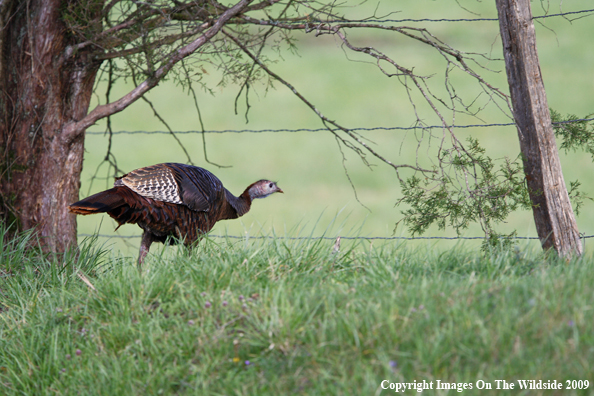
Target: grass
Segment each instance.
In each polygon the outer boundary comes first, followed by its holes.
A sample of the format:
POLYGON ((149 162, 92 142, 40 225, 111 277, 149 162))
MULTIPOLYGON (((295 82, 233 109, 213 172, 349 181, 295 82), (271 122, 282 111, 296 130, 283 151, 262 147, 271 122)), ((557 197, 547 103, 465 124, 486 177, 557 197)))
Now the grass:
MULTIPOLYGON (((269 240, 206 240, 195 250, 168 248, 149 255, 143 273, 138 273, 133 258, 117 257, 91 239, 82 244, 79 254, 51 259, 25 247, 36 243, 26 235, 2 246, 0 253, 1 289, 0 338, 0 393, 7 395, 124 395, 128 394, 171 395, 268 395, 291 394, 328 395, 376 395, 394 392, 380 389, 380 382, 440 381, 475 384, 478 379, 496 385, 495 380, 583 380, 594 381, 594 323, 591 319, 593 306, 594 260, 590 257, 566 261, 530 251, 504 251, 481 255, 461 247, 441 253, 429 247, 412 250, 403 245, 344 244, 339 254, 332 254, 333 241, 273 239, 269 240), (76 274, 82 272, 96 290, 89 288, 76 274)), ((515 392, 522 394, 592 394, 592 385, 584 391, 515 392)))

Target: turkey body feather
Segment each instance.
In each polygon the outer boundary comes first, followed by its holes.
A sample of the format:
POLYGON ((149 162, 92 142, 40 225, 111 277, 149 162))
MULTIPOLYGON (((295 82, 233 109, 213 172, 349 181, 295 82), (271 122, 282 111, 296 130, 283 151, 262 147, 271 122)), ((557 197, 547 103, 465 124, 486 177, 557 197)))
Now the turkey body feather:
POLYGON ((238 218, 249 211, 253 199, 262 198, 276 192, 283 192, 275 183, 268 180, 260 180, 252 184, 238 197, 229 192, 215 175, 203 168, 177 163, 164 163, 137 169, 115 180, 113 188, 96 194, 70 205, 69 208, 72 213, 84 215, 99 213, 107 213, 118 222, 119 226, 127 223, 139 225, 144 231, 138 261, 140 266, 153 241, 164 242, 170 237, 170 244, 182 240, 187 246, 199 240, 200 236, 210 231, 218 220, 238 218))

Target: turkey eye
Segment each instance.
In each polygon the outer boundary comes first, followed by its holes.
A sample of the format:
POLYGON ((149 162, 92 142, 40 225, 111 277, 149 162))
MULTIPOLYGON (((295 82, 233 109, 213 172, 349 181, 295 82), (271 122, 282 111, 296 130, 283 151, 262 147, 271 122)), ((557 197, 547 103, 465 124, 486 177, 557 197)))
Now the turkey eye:
POLYGON ((273 187, 273 183, 270 183, 269 186, 269 188, 272 188, 273 187))

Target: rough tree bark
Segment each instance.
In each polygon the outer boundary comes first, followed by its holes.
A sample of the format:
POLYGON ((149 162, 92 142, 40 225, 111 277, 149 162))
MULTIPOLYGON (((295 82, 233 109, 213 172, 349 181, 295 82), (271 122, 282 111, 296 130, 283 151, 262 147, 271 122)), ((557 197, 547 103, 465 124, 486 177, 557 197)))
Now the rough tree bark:
POLYGON ((535 32, 530 6, 530 0, 496 0, 508 81, 524 164, 524 169, 530 196, 533 206, 533 213, 539 238, 544 249, 554 248, 560 256, 582 255, 582 247, 576 222, 564 180, 562 172, 540 69, 536 45, 535 32))
MULTIPOLYGON (((82 135, 74 139, 65 139, 62 133, 63 127, 69 121, 82 119, 87 114, 96 74, 100 64, 86 57, 86 50, 81 50, 75 57, 65 58, 64 51, 71 39, 60 15, 65 4, 62 0, 2 0, 0 8, 0 42, 1 46, 0 99, 0 162, 3 166, 0 170, 0 208, 4 220, 10 223, 17 221, 17 229, 36 229, 43 238, 43 243, 49 250, 59 252, 76 243, 76 224, 74 216, 68 213, 67 204, 78 199, 84 146, 84 139, 82 135)), ((101 1, 89 2, 87 10, 90 14, 99 13, 103 6, 101 1)))

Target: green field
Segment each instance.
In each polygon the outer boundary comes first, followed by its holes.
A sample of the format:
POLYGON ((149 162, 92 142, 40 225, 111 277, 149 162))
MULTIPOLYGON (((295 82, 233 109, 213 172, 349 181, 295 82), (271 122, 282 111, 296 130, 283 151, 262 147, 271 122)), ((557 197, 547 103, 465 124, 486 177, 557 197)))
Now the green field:
MULTIPOLYGON (((496 388, 497 380, 562 381, 564 390, 516 391, 509 394, 532 395, 594 394, 594 323, 592 319, 594 259, 565 261, 528 251, 493 252, 484 256, 459 247, 444 253, 430 249, 411 250, 401 243, 378 246, 359 243, 332 254, 333 241, 278 239, 263 241, 205 241, 195 251, 171 250, 166 255, 150 255, 141 275, 133 262, 103 248, 95 243, 83 243, 77 259, 71 254, 54 261, 24 249, 25 238, 3 245, 0 254, 2 304, 0 318, 0 387, 2 395, 389 395, 394 391, 381 389, 381 382, 441 382, 475 384, 480 380, 496 388), (565 390, 566 380, 589 381, 588 389, 565 390), (92 289, 77 276, 83 273, 92 289)), ((463 394, 495 394, 474 388, 463 394)), ((445 390, 432 390, 429 395, 446 395, 445 390)))
MULTIPOLYGON (((343 227, 337 234, 352 235, 355 228, 362 235, 387 236, 411 236, 404 227, 393 230, 402 209, 394 205, 401 196, 395 171, 373 159, 374 167, 369 169, 354 154, 343 148, 347 157, 345 164, 363 206, 359 204, 344 172, 341 154, 334 138, 328 132, 270 133, 206 134, 208 156, 211 161, 232 167, 219 169, 204 160, 201 135, 179 135, 194 163, 214 172, 231 192, 238 194, 250 183, 261 178, 276 180, 286 193, 254 204, 252 211, 240 220, 218 223, 212 234, 253 235, 274 233, 281 235, 300 227, 311 227, 319 217, 323 229, 338 215, 343 227)), ((298 40, 298 56, 286 51, 271 68, 288 80, 326 115, 348 127, 411 126, 415 119, 405 91, 398 80, 384 77, 373 64, 353 61, 363 58, 346 54, 334 38, 296 33, 298 40)), ((540 60, 550 106, 563 114, 572 113, 582 116, 594 111, 591 92, 594 88, 593 70, 594 56, 589 38, 594 36, 594 26, 589 17, 572 21, 557 16, 536 24, 540 60)), ((287 89, 279 84, 266 92, 264 85, 253 85, 248 125, 244 118, 245 100, 240 100, 238 116, 232 109, 238 86, 218 87, 221 75, 213 66, 203 64, 207 74, 201 76, 215 94, 210 94, 198 89, 198 99, 206 130, 217 130, 321 128, 321 124, 314 114, 287 89)), ((159 162, 187 162, 187 158, 175 140, 167 135, 124 135, 114 135, 113 151, 122 170, 127 171, 159 162)), ((419 73, 433 76, 429 80, 438 92, 443 83, 444 61, 430 50, 398 36, 351 31, 353 42, 358 45, 373 45, 419 73)), ((413 26, 425 27, 445 42, 464 51, 485 53, 497 59, 502 57, 496 22, 409 23, 413 26)), ((461 1, 460 5, 478 14, 467 13, 452 1, 397 1, 397 13, 391 18, 496 18, 494 2, 461 1)), ((153 90, 148 96, 174 131, 200 130, 192 98, 171 83, 165 83, 153 90)), ((107 137, 90 134, 87 138, 81 197, 111 186, 114 174, 103 164, 91 185, 91 181, 107 150, 107 137)), ((475 135, 493 158, 516 157, 519 151, 517 131, 512 127, 460 130, 461 137, 475 135)), ((414 140, 400 131, 364 133, 375 149, 395 164, 414 161, 414 140)), ((139 102, 112 118, 114 131, 157 131, 165 129, 145 103, 139 102)), ((586 193, 594 197, 594 188, 591 179, 592 160, 588 155, 571 153, 562 157, 566 182, 580 179, 586 193)), ((497 229, 503 232, 517 230, 519 236, 536 236, 531 212, 523 211, 513 215, 497 229)), ((79 217, 79 233, 112 234, 116 224, 106 216, 79 217)), ((500 59, 486 63, 494 72, 481 70, 487 80, 507 91, 504 64, 500 59)), ((587 203, 578 218, 579 231, 588 235, 594 234, 592 203, 587 203)), ((453 72, 452 77, 461 96, 472 99, 477 85, 453 72)), ((510 122, 495 106, 488 106, 479 116, 487 123, 510 122)), ((112 238, 113 247, 129 255, 135 255, 139 239, 123 241, 112 238)), ((591 2, 584 0, 563 3, 563 12, 591 8, 591 2)), ((418 110, 428 124, 436 124, 435 117, 418 99, 418 110)), ((375 3, 349 11, 352 17, 362 17, 373 11, 375 3)), ((140 235, 139 227, 128 225, 117 231, 121 235, 140 235)), ((131 85, 120 84, 112 91, 112 99, 125 94, 131 85)), ((454 230, 431 229, 426 235, 455 236, 454 230)), ((483 121, 458 115, 457 124, 477 124, 483 121)), ((393 10, 393 2, 382 2, 377 15, 393 10)), ((467 236, 481 236, 478 225, 462 233, 467 236)), ((552 2, 548 14, 560 12, 559 4, 552 2)), ((544 14, 540 4, 534 3, 534 15, 544 14)), ((437 246, 447 249, 454 245, 445 241, 437 246)), ((105 131, 101 124, 90 128, 94 131, 105 131)))

